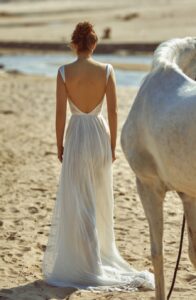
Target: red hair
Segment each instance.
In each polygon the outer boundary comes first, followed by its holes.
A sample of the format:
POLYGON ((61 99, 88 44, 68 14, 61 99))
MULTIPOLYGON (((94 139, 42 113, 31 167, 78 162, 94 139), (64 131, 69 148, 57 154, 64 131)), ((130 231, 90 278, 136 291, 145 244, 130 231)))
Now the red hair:
POLYGON ((90 51, 92 47, 98 40, 97 34, 95 32, 91 23, 87 21, 83 21, 85 22, 79 22, 76 26, 72 34, 71 39, 71 43, 73 43, 78 46, 77 50, 78 52, 83 51, 90 51))

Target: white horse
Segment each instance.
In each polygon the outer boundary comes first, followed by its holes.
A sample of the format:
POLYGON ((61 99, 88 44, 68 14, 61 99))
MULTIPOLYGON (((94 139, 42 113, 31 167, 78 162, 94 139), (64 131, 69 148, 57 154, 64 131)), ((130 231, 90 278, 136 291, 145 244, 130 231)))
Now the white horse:
POLYGON ((189 256, 192 263, 196 268, 196 84, 195 80, 196 76, 196 38, 187 37, 182 39, 178 38, 167 41, 159 45, 154 54, 151 72, 146 76, 136 96, 134 103, 122 128, 120 140, 122 149, 127 160, 136 175, 137 188, 149 224, 151 243, 151 251, 152 261, 154 268, 157 300, 165 300, 164 276, 163 267, 163 249, 162 245, 163 233, 163 202, 166 192, 173 190, 177 192, 182 200, 188 227, 189 245, 189 256))

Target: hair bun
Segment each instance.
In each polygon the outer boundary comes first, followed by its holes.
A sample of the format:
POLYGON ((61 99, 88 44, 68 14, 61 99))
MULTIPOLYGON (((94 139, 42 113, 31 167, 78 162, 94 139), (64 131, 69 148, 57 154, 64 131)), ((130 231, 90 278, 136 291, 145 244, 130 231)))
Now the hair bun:
POLYGON ((82 22, 84 23, 79 23, 76 27, 76 31, 82 35, 86 35, 90 34, 93 30, 93 28, 92 24, 91 24, 88 22, 82 22))
POLYGON ((98 38, 93 28, 93 26, 90 22, 86 21, 82 22, 79 22, 76 26, 74 32, 72 33, 72 37, 71 42, 77 45, 78 47, 78 51, 86 51, 91 50, 93 44, 98 41, 98 38))

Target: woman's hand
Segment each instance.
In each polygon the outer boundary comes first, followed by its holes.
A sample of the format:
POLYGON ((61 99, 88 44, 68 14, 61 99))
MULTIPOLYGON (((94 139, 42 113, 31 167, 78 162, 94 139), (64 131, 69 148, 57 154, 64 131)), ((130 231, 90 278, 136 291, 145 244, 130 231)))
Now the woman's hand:
POLYGON ((63 146, 59 146, 58 149, 58 158, 61 163, 62 163, 63 158, 63 154, 64 148, 63 146))

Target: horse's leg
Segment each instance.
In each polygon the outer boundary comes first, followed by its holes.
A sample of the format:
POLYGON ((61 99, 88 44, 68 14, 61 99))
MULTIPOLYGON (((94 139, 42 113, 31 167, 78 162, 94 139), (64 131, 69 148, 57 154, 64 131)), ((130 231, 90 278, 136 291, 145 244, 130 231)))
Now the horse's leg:
POLYGON ((162 243, 163 235, 163 202, 165 195, 165 191, 160 185, 159 187, 151 185, 147 185, 146 183, 142 182, 137 178, 137 187, 140 198, 149 224, 151 244, 151 253, 155 276, 156 300, 165 300, 164 274, 163 263, 163 247, 162 243))
POLYGON ((192 198, 184 194, 180 194, 179 192, 179 196, 181 197, 183 203, 185 215, 187 221, 187 225, 189 242, 189 257, 195 268, 196 266, 196 199, 194 198, 192 198))

